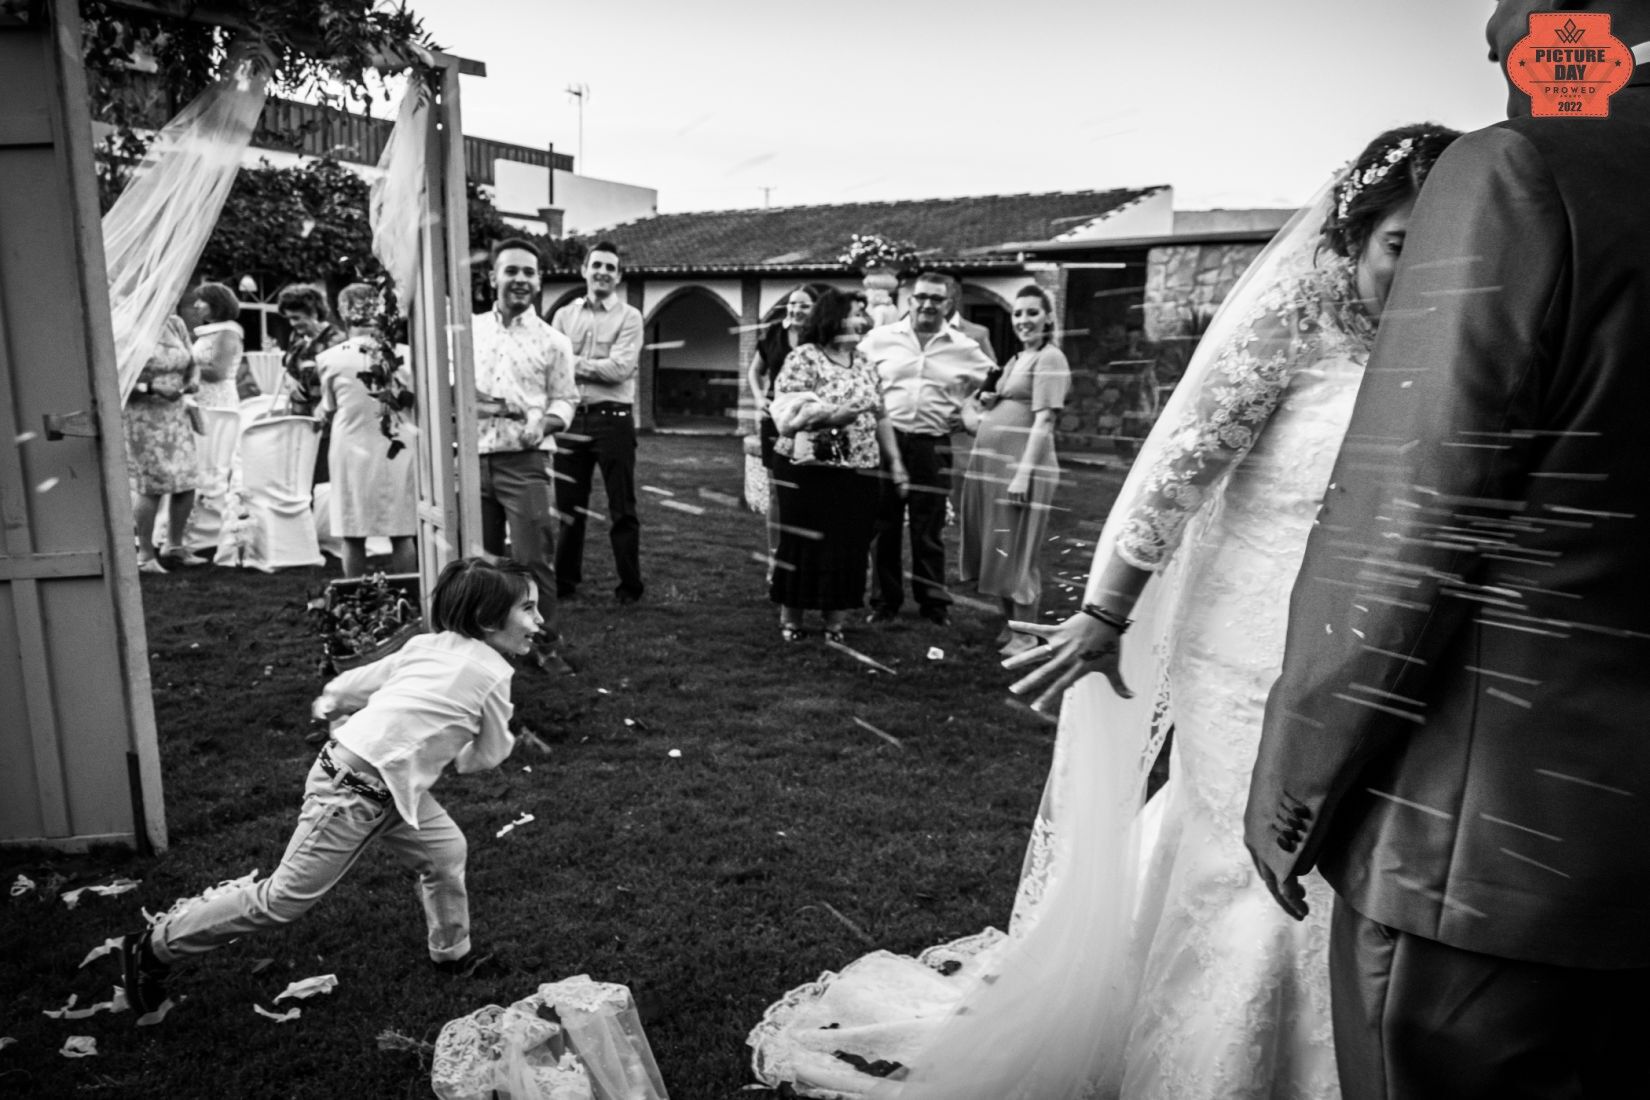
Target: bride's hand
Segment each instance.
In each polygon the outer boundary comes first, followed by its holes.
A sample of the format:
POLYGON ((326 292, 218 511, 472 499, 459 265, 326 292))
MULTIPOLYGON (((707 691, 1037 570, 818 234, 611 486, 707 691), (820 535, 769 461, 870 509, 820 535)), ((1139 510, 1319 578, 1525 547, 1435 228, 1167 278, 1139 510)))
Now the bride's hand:
POLYGON ((1046 662, 1010 686, 1012 694, 1025 694, 1042 689, 1031 707, 1047 713, 1065 690, 1090 671, 1103 673, 1120 698, 1132 698, 1134 694, 1123 681, 1120 670, 1121 635, 1115 628, 1087 614, 1076 613, 1062 623, 1053 626, 1023 622, 1010 622, 1011 629, 1043 638, 1047 643, 1005 660, 1003 666, 1011 670, 1046 662))

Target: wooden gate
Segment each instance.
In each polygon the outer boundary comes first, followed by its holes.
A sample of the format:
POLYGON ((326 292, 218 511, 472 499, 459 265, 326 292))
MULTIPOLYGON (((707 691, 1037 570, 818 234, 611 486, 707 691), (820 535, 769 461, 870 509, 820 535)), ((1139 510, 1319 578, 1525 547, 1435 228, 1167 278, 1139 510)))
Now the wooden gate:
POLYGON ((72 849, 104 840, 164 849, 166 836, 129 499, 85 81, 79 58, 80 20, 73 0, 38 1, 0 13, 0 844, 40 843, 72 849))

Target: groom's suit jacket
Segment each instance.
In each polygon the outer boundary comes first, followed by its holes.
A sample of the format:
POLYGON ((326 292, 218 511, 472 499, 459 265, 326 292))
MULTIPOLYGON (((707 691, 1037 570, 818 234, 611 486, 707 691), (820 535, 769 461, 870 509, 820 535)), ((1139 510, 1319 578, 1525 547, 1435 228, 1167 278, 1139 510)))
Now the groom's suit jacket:
POLYGON ((1353 418, 1292 596, 1285 664, 1270 696, 1245 825, 1251 851, 1280 878, 1317 866, 1353 909, 1385 925, 1470 951, 1581 968, 1650 967, 1650 66, 1639 66, 1633 85, 1614 95, 1608 120, 1514 119, 1462 137, 1442 156, 1421 195, 1353 418))

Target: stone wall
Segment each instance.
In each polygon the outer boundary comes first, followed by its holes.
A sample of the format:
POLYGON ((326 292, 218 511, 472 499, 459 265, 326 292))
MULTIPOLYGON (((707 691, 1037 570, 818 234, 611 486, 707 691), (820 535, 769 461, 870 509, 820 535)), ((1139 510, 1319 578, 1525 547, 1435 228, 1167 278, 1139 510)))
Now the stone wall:
POLYGON ((1123 270, 1079 269, 1069 272, 1066 323, 1072 334, 1065 345, 1073 368, 1073 391, 1059 423, 1059 445, 1070 451, 1132 454, 1154 423, 1159 410, 1183 374, 1199 338, 1226 295, 1264 245, 1247 243, 1162 246, 1128 259, 1123 270))

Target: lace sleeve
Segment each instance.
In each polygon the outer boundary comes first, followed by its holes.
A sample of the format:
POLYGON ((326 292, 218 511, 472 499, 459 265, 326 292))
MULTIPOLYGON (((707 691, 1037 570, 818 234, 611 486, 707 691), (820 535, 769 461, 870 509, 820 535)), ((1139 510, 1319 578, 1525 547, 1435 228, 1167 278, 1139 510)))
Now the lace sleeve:
POLYGON ((1239 326, 1217 356, 1199 390, 1171 425, 1158 425, 1168 436, 1119 528, 1115 549, 1119 557, 1136 568, 1154 571, 1162 568, 1173 554, 1191 517, 1200 509, 1214 485, 1248 453, 1277 406, 1299 362, 1308 330, 1316 327, 1305 289, 1298 284, 1281 288, 1257 304, 1254 315, 1239 326))

